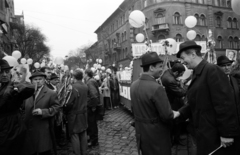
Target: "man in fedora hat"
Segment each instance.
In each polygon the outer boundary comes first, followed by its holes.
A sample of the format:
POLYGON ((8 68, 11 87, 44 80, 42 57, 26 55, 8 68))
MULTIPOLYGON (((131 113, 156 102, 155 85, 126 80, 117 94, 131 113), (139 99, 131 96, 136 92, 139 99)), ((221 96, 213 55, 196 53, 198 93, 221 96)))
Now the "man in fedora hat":
POLYGON ((56 91, 57 92, 58 88, 57 90, 57 85, 58 85, 60 81, 59 80, 59 76, 56 75, 58 74, 52 73, 50 79, 49 78, 50 81, 48 87, 52 90, 56 91))
POLYGON ((31 155, 36 154, 40 155, 42 154, 46 155, 51 154, 51 150, 55 148, 55 139, 53 129, 53 116, 59 111, 60 105, 58 101, 56 92, 53 92, 55 91, 49 89, 45 84, 46 75, 44 73, 40 72, 34 72, 30 78, 31 82, 36 86, 35 94, 31 97, 26 100, 25 107, 25 120, 24 120, 27 127, 27 135, 25 141, 24 154, 27 155, 31 155))
POLYGON ((24 100, 28 98, 33 95, 34 91, 34 86, 25 83, 13 84, 11 81, 11 69, 14 67, 9 66, 8 62, 6 60, 0 59, 0 85, 1 83, 0 90, 0 154, 3 155, 10 155, 20 154, 22 147, 22 139, 24 139, 25 135, 25 127, 23 122, 21 118, 20 110, 19 110, 24 100))
POLYGON ((234 98, 230 84, 227 77, 217 65, 211 64, 206 61, 202 59, 201 50, 201 46, 197 45, 194 41, 187 41, 179 45, 180 49, 177 54, 177 57, 182 59, 184 63, 189 69, 193 69, 192 81, 188 88, 187 96, 188 104, 180 110, 180 114, 187 118, 190 118, 190 121, 193 127, 193 135, 196 141, 198 155, 206 155, 210 153, 216 149, 221 145, 226 148, 219 149, 215 154, 220 155, 230 154, 232 155, 239 154, 239 152, 235 152, 233 145, 234 145, 234 138, 240 134, 238 121, 236 115, 236 108, 234 98))
POLYGON ((142 153, 142 155, 155 155, 159 154, 166 155, 171 155, 171 146, 170 129, 169 124, 178 113, 172 111, 169 101, 165 91, 163 87, 155 81, 160 77, 163 69, 163 62, 155 52, 151 52, 143 55, 141 59, 142 63, 143 72, 139 79, 133 82, 131 86, 130 92, 132 105, 132 109, 134 116, 138 151, 142 153))

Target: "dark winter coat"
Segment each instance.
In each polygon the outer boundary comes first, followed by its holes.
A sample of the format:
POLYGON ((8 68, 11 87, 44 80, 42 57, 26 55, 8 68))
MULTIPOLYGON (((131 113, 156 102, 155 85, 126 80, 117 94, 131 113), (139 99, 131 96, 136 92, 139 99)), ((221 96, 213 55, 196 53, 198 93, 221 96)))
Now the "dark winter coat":
POLYGON ((20 154, 22 147, 22 141, 24 138, 26 129, 21 117, 19 109, 23 103, 23 101, 33 95, 34 91, 34 86, 33 86, 29 84, 18 84, 18 92, 14 91, 13 92, 13 87, 10 82, 9 84, 0 87, 0 155, 20 154))
MULTIPOLYGON (((219 67, 215 65, 211 64, 204 60, 202 60, 200 64, 194 69, 192 81, 188 89, 187 97, 188 101, 188 105, 180 110, 182 116, 189 117, 194 129, 194 135, 196 140, 197 148, 197 155, 207 155, 214 150, 220 146, 220 137, 235 137, 240 134, 238 122, 236 114, 236 108, 234 98, 234 94, 227 77, 219 67)), ((222 148, 215 153, 215 155, 224 155, 229 154, 234 155, 239 153, 232 154, 231 151, 232 147, 228 147, 227 149, 222 148)))
POLYGON ((144 155, 171 155, 170 125, 169 124, 173 118, 173 113, 165 91, 163 87, 158 84, 154 78, 146 74, 142 74, 139 79, 132 83, 130 91, 131 97, 132 108, 135 120, 135 125, 137 142, 138 148, 142 153, 144 155))
POLYGON ((182 99, 186 94, 186 89, 185 89, 181 87, 180 86, 174 76, 172 75, 171 70, 166 70, 168 71, 165 71, 161 78, 163 86, 164 86, 170 103, 173 110, 177 110, 183 106, 183 99, 182 99))
POLYGON ((87 121, 87 101, 88 89, 87 85, 82 82, 78 82, 72 85, 72 93, 69 100, 66 105, 67 115, 69 132, 70 134, 79 133, 87 129, 88 126, 87 121))
POLYGON ((59 111, 60 107, 60 105, 58 101, 56 92, 55 92, 46 87, 48 86, 44 86, 35 100, 32 96, 26 100, 25 107, 25 119, 24 119, 27 129, 27 135, 25 139, 24 146, 24 154, 26 155, 43 152, 47 151, 52 149, 54 141, 53 128, 53 117, 59 111), (35 103, 35 109, 40 108, 42 111, 42 116, 36 116, 32 115, 32 113, 34 106, 34 101, 35 103))
POLYGON ((96 80, 92 78, 90 78, 86 80, 86 83, 88 87, 88 105, 86 105, 90 108, 96 108, 99 103, 100 105, 100 97, 99 86, 96 80))

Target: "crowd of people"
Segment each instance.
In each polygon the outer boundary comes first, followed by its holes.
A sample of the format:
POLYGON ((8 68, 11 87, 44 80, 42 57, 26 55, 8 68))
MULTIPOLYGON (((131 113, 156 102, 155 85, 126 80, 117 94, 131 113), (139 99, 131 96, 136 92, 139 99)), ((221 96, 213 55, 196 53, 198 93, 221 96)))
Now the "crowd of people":
MULTIPOLYGON (((218 155, 240 155, 240 102, 239 95, 240 81, 239 66, 232 66, 234 61, 223 55, 218 57, 215 64, 209 62, 202 57, 201 50, 201 46, 197 45, 194 41, 186 41, 180 45, 177 57, 182 60, 170 63, 169 68, 163 72, 166 64, 155 52, 151 52, 144 54, 141 58, 143 71, 138 80, 132 82, 130 91, 132 111, 135 119, 134 128, 135 126, 138 153, 144 155, 171 155, 171 147, 176 144, 181 144, 181 131, 185 128, 190 135, 191 144, 192 150, 191 155, 207 155, 211 154, 218 155), (187 68, 192 70, 192 75, 188 78, 184 80, 180 80, 187 68)), ((64 71, 59 67, 54 68, 46 67, 34 70, 28 80, 26 79, 27 69, 22 66, 18 70, 9 65, 7 61, 0 58, 0 155, 44 155, 57 154, 57 147, 63 147, 70 140, 74 154, 79 155, 86 155, 88 147, 94 147, 99 145, 98 140, 98 128, 97 121, 102 119, 106 110, 118 108, 120 103, 118 79, 116 73, 116 69, 112 68, 107 69, 105 73, 88 69, 85 70, 78 68, 72 72, 68 70, 64 71)))
POLYGON ((191 146, 189 154, 194 155, 240 155, 240 108, 239 91, 240 85, 239 71, 237 66, 233 66, 233 61, 224 55, 218 57, 216 64, 210 63, 204 59, 201 53, 201 46, 197 45, 194 41, 186 41, 180 45, 177 57, 181 59, 181 63, 173 63, 171 67, 162 74, 165 62, 160 59, 156 53, 152 52, 145 54, 141 57, 143 72, 138 80, 134 81, 131 86, 131 96, 132 108, 135 120, 135 124, 138 152, 143 155, 172 155, 171 149, 174 144, 181 144, 181 131, 184 126, 192 138, 189 138, 191 146), (186 69, 183 65, 192 71, 192 75, 187 80, 179 80, 179 77, 182 76, 186 69), (161 77, 161 85, 156 81, 161 77))
POLYGON ((102 120, 106 109, 109 110, 119 107, 119 87, 118 80, 116 76, 116 70, 112 68, 107 69, 106 72, 94 71, 90 69, 82 69, 78 68, 72 72, 63 70, 59 67, 54 68, 44 67, 32 71, 31 76, 27 80, 27 70, 23 65, 18 68, 11 66, 5 59, 0 59, 0 155, 44 155, 57 154, 58 147, 64 147, 70 141, 73 149, 73 153, 77 155, 87 155, 87 148, 98 146, 98 128, 97 121, 102 120))

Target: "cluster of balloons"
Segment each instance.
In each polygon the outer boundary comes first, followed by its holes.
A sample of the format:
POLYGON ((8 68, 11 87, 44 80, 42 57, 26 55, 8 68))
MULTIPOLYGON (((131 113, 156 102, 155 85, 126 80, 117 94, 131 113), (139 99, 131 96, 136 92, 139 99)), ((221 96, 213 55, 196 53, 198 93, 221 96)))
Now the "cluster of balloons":
MULTIPOLYGON (((145 25, 145 22, 146 18, 143 12, 139 10, 134 10, 134 12, 133 10, 129 16, 129 22, 132 27, 136 28, 140 28, 145 25)), ((138 33, 136 36, 136 41, 140 43, 144 41, 145 39, 144 35, 142 33, 138 33)))
MULTIPOLYGON (((188 16, 185 20, 185 24, 188 28, 192 28, 196 26, 197 22, 197 20, 195 16, 188 16)), ((187 33, 187 38, 190 40, 194 40, 195 39, 197 34, 196 31, 192 30, 189 30, 187 33)))

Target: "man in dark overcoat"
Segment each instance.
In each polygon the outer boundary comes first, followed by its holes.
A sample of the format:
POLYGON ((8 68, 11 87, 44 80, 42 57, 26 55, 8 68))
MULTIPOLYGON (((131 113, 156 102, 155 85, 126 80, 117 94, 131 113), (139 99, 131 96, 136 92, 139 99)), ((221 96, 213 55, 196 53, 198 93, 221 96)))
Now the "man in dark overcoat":
MULTIPOLYGON (((187 118, 190 118, 190 122, 191 122, 194 129, 194 136, 196 140, 197 150, 197 155, 207 155, 216 149, 223 144, 223 147, 213 154, 216 155, 224 155, 229 154, 233 155, 231 152, 235 148, 231 146, 234 142, 234 137, 239 136, 240 133, 239 128, 236 109, 233 92, 227 77, 219 67, 213 64, 208 63, 207 61, 202 59, 201 52, 201 46, 197 45, 194 41, 187 41, 179 45, 181 50, 177 53, 177 57, 182 59, 184 63, 189 69, 193 69, 193 74, 191 83, 188 88, 187 98, 188 104, 184 108, 180 109, 180 114, 187 118)), ((234 154, 240 154, 235 152, 234 154)))
POLYGON ((36 85, 36 90, 34 95, 26 100, 25 107, 25 119, 24 119, 27 129, 27 135, 25 139, 24 150, 24 154, 27 155, 31 155, 36 154, 40 155, 42 154, 46 155, 50 155, 51 151, 54 147, 55 143, 53 128, 54 126, 54 122, 53 122, 55 114, 59 111, 60 107, 60 105, 58 101, 56 92, 53 92, 55 91, 49 89, 45 84, 46 76, 44 73, 40 72, 34 72, 30 78, 31 82, 35 85, 36 85))
POLYGON ((71 139, 72 147, 73 145, 73 150, 76 155, 86 155, 87 147, 87 135, 86 131, 88 126, 87 117, 87 101, 88 89, 87 85, 82 82, 83 76, 83 72, 79 70, 76 70, 73 75, 74 84, 72 85, 70 97, 69 97, 64 109, 66 109, 67 115, 69 132, 71 139))
MULTIPOLYGON (((239 101, 240 94, 238 82, 236 78, 231 75, 232 67, 233 60, 229 60, 229 58, 224 55, 220 56, 219 56, 217 60, 217 64, 223 71, 228 78, 230 83, 231 84, 235 99, 235 103, 237 111, 238 121, 240 125, 240 99, 239 101)), ((234 138, 234 142, 232 147, 236 147, 237 150, 240 155, 240 136, 234 138)), ((234 152, 229 153, 232 154, 234 154, 234 152)), ((232 151, 234 150, 233 148, 232 151)))
POLYGON ((170 122, 173 120, 175 112, 172 111, 168 98, 165 91, 163 87, 156 82, 156 79, 159 78, 162 71, 163 66, 163 62, 154 51, 146 54, 142 56, 142 62, 143 72, 139 79, 133 82, 131 86, 130 91, 133 114, 134 114, 137 145, 138 151, 142 153, 142 155, 171 155, 171 149, 170 126, 170 122))
MULTIPOLYGON (((169 101, 171 105, 171 108, 176 111, 180 109, 184 104, 184 101, 183 101, 187 91, 187 88, 181 86, 179 81, 176 79, 183 75, 185 71, 185 67, 180 63, 175 63, 172 67, 171 69, 166 70, 162 76, 161 77, 162 84, 165 88, 169 101)), ((174 144, 179 144, 180 142, 180 136, 181 130, 183 126, 183 123, 180 123, 174 120, 172 126, 172 140, 174 144)))
POLYGON ((24 100, 28 98, 33 95, 34 91, 34 86, 31 85, 27 83, 20 83, 15 85, 10 81, 11 79, 11 71, 9 71, 13 68, 9 65, 7 61, 5 60, 0 59, 0 155, 20 155, 23 145, 22 141, 25 137, 26 129, 21 117, 20 111, 20 107, 22 106, 24 100))
POLYGON ((89 145, 90 147, 99 145, 98 140, 98 134, 97 117, 97 107, 100 103, 100 96, 99 87, 97 81, 93 78, 93 74, 92 70, 88 69, 86 69, 85 72, 85 83, 87 84, 88 88, 88 98, 87 103, 88 123, 88 127, 87 132, 90 138, 89 143, 89 145))

